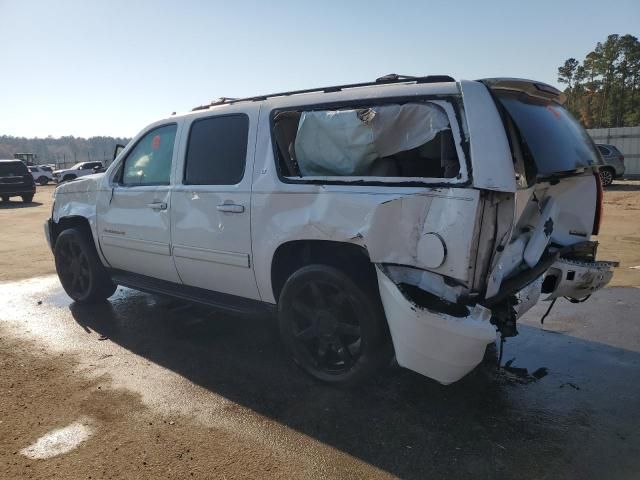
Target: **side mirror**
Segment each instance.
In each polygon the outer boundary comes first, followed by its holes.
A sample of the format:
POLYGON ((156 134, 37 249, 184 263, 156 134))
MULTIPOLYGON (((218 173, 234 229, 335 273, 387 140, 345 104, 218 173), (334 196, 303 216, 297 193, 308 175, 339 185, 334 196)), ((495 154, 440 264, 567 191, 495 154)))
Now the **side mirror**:
POLYGON ((115 160, 120 153, 125 147, 125 145, 120 144, 116 144, 113 155, 112 161, 115 160))

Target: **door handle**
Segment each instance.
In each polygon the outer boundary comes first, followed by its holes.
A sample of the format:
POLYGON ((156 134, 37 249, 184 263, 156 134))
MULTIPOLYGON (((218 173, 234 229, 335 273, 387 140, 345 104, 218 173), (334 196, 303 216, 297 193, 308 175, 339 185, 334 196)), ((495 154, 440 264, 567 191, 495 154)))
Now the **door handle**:
POLYGON ((216 207, 218 211, 230 213, 243 213, 244 211, 244 207, 245 206, 232 203, 222 203, 224 204, 220 204, 216 207))
POLYGON ((152 209, 157 211, 166 210, 167 208, 167 203, 163 202, 153 202, 155 203, 151 203, 147 204, 148 207, 152 209))

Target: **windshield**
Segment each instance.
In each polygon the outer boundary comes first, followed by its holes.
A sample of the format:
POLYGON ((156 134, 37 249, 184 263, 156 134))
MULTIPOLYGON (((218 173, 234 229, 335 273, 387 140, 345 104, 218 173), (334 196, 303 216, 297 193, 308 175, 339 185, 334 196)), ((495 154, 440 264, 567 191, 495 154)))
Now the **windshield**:
POLYGON ((0 162, 0 176, 22 176, 28 174, 29 172, 26 166, 20 160, 15 162, 0 162))
POLYGON ((550 101, 532 97, 523 93, 511 92, 496 92, 499 100, 517 127, 526 160, 533 161, 538 175, 544 176, 557 173, 574 171, 581 168, 599 165, 599 155, 590 137, 581 125, 565 108, 558 104, 550 101))

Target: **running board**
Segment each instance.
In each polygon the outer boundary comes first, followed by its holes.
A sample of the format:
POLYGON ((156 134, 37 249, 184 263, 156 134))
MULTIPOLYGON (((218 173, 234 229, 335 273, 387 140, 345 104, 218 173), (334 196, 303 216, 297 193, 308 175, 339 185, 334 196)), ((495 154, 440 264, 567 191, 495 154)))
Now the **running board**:
POLYGON ((260 301, 237 296, 171 282, 133 273, 115 269, 107 269, 114 283, 122 286, 149 293, 165 295, 178 298, 186 301, 200 303, 224 311, 243 314, 262 314, 275 312, 275 305, 260 301))

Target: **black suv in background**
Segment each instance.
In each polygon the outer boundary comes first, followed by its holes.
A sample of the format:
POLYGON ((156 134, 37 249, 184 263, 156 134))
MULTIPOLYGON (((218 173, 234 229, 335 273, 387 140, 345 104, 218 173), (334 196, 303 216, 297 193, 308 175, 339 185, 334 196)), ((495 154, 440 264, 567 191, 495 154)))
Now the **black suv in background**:
POLYGON ((4 202, 9 201, 10 197, 20 196, 25 203, 32 202, 36 189, 35 182, 31 174, 25 164, 19 160, 0 160, 0 197, 4 202))

